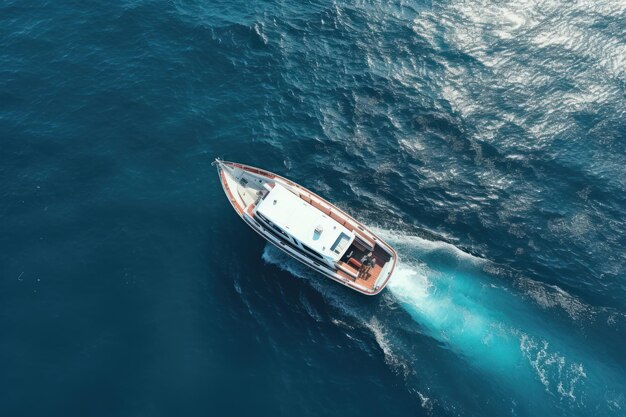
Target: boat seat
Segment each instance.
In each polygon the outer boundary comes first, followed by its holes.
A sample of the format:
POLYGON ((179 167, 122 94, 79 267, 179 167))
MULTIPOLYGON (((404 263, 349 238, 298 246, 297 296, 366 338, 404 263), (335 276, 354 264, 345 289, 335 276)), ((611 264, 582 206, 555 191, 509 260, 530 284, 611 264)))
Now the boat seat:
POLYGON ((349 258, 348 263, 349 264, 355 267, 355 268, 360 269, 362 265, 361 262, 360 262, 354 258, 349 258))
POLYGON ((352 270, 352 268, 349 268, 346 264, 342 262, 338 262, 337 265, 339 269, 350 276, 355 280, 358 278, 358 273, 352 270))

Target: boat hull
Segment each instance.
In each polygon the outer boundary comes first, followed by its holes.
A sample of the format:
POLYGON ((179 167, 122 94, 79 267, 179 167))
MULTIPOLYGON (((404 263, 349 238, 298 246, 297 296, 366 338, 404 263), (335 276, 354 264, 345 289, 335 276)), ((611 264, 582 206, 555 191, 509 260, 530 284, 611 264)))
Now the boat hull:
POLYGON ((279 249, 310 268, 339 283, 365 295, 375 295, 381 292, 388 283, 397 262, 398 257, 394 249, 359 222, 338 208, 311 191, 285 178, 271 172, 247 165, 231 162, 216 160, 216 164, 220 178, 221 185, 235 212, 256 232, 279 249), (326 214, 333 216, 345 225, 354 226, 354 231, 362 240, 369 242, 389 255, 389 259, 373 284, 365 285, 341 270, 317 261, 289 242, 277 235, 255 218, 252 209, 255 204, 244 200, 238 190, 239 186, 234 177, 239 170, 244 171, 257 181, 261 184, 278 184, 291 188, 292 192, 298 193, 302 199, 316 206, 326 214))

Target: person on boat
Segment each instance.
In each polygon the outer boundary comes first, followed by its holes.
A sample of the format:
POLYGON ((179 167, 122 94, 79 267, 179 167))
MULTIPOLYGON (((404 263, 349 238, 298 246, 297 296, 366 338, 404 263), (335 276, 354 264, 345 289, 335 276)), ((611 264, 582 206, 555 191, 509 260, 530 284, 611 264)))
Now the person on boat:
POLYGON ((366 276, 374 264, 373 254, 371 251, 365 255, 361 258, 361 265, 359 273, 359 276, 366 276))

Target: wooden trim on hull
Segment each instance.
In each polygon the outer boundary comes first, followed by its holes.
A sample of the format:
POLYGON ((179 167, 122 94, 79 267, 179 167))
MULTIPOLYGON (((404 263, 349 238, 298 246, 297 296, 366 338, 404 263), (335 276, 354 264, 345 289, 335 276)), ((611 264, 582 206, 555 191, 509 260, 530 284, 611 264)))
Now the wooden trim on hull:
MULTIPOLYGON (((365 226, 328 201, 304 187, 274 173, 246 165, 232 162, 219 161, 218 168, 223 189, 231 204, 239 216, 256 232, 282 251, 318 272, 354 290, 366 295, 375 295, 381 292, 387 284, 392 274, 398 259, 397 252, 389 245, 378 237, 365 226), (306 262, 270 238, 270 234, 259 230, 253 224, 257 221, 247 219, 245 214, 246 208, 241 207, 231 190, 226 179, 224 170, 220 164, 234 167, 266 178, 274 181, 279 180, 308 194, 308 198, 300 193, 301 198, 313 205, 352 231, 362 240, 368 243, 373 248, 378 244, 390 255, 392 263, 390 270, 384 273, 388 274, 377 288, 370 289, 357 284, 352 276, 340 269, 336 270, 334 275, 316 266, 320 263, 305 256, 306 262), (324 203, 327 207, 319 206, 312 197, 324 203), (340 213, 344 218, 338 217, 333 213, 340 213)), ((379 269, 379 273, 384 272, 379 269)))
POLYGON ((230 190, 230 188, 228 185, 223 169, 219 168, 218 168, 220 172, 220 177, 222 185, 223 188, 231 204, 237 213, 241 216, 242 216, 243 212, 243 210, 239 204, 230 190))

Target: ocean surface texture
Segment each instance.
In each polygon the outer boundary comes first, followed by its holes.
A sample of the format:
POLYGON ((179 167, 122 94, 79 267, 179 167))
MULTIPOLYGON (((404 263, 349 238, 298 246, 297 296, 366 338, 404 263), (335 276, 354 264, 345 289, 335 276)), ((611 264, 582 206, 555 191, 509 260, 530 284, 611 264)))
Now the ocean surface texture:
POLYGON ((131 416, 467 416, 486 417, 519 416, 609 417, 626 415, 626 4, 618 0, 391 0, 331 1, 313 0, 150 0, 74 1, 0 0, 0 416, 118 417, 131 416), (224 195, 211 162, 217 156, 274 171, 308 187, 366 223, 398 250, 401 260, 387 289, 377 297, 364 297, 309 270, 262 240, 236 216, 224 195))

